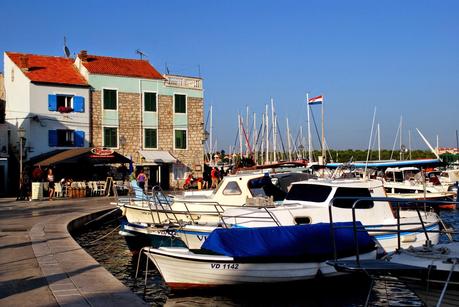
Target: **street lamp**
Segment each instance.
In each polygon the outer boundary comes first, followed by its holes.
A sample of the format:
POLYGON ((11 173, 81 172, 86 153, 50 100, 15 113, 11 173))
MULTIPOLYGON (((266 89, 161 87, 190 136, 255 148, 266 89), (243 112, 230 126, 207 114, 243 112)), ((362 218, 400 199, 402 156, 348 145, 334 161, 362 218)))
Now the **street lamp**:
POLYGON ((26 130, 23 128, 19 128, 18 130, 18 134, 20 146, 20 150, 19 154, 20 158, 20 169, 19 184, 19 188, 21 189, 23 181, 23 142, 25 139, 26 130))

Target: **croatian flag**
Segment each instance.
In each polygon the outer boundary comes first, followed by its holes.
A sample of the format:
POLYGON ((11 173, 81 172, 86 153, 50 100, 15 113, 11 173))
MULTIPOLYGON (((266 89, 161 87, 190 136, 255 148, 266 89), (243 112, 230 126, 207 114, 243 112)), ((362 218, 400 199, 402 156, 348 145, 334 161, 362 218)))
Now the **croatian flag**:
POLYGON ((309 105, 320 104, 324 103, 323 102, 323 96, 321 95, 319 96, 317 96, 309 99, 308 102, 309 105))

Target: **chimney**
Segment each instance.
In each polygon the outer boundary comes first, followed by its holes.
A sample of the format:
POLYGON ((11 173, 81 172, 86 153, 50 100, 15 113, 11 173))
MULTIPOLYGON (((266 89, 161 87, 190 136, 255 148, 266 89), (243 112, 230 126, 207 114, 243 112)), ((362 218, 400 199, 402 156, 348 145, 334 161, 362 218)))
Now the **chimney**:
POLYGON ((28 57, 26 55, 22 55, 20 59, 21 70, 24 71, 29 71, 29 64, 28 57))
POLYGON ((79 57, 82 62, 87 62, 87 51, 85 50, 81 50, 79 54, 79 57))

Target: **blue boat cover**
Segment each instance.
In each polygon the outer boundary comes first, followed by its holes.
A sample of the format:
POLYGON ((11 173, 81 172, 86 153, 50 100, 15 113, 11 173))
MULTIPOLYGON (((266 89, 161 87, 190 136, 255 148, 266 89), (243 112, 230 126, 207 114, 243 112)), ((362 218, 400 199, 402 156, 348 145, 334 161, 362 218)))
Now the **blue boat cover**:
MULTIPOLYGON (((283 226, 252 228, 231 228, 227 229, 223 228, 215 229, 204 242, 201 248, 210 251, 214 253, 229 256, 238 259, 255 259, 259 260, 268 259, 271 261, 276 259, 281 260, 288 258, 313 261, 322 261, 333 259, 334 251, 330 225, 329 223, 314 224, 291 226, 283 226)), ((338 258, 346 257, 355 255, 355 248, 353 226, 353 222, 342 222, 340 223, 334 223, 334 233, 338 258)), ((371 236, 366 232, 360 222, 357 222, 358 232, 358 244, 360 253, 366 253, 375 249, 375 243, 371 236)))

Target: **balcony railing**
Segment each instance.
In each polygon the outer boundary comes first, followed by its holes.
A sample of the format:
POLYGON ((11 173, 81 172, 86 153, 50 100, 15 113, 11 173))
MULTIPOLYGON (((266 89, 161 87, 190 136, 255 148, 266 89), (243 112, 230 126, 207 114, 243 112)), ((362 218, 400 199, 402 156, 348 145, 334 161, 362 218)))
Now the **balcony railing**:
POLYGON ((171 87, 187 88, 190 89, 202 90, 202 79, 200 78, 171 75, 164 75, 165 79, 166 77, 165 85, 171 87))

